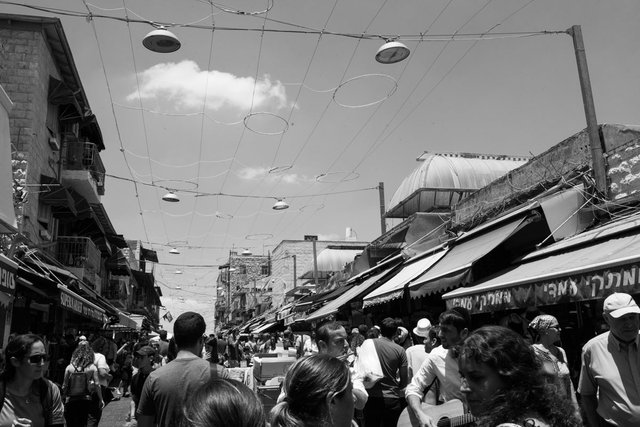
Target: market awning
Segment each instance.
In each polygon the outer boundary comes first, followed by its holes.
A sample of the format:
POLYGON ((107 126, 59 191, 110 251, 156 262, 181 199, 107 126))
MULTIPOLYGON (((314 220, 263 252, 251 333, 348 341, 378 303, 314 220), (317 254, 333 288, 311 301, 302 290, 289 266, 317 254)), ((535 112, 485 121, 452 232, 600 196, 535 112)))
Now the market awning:
POLYGON ((98 322, 103 323, 104 319, 105 310, 77 294, 66 287, 66 286, 58 284, 57 286, 60 291, 60 303, 63 308, 87 318, 98 322))
POLYGON ((387 302, 394 299, 401 298, 404 292, 404 286, 412 280, 427 270, 441 259, 445 254, 447 250, 442 250, 424 257, 417 260, 413 259, 405 263, 400 271, 386 282, 363 298, 363 306, 366 307, 387 302))
POLYGON ((274 321, 276 322, 268 322, 260 326, 251 332, 254 333, 262 333, 267 331, 273 327, 274 327, 279 323, 281 323, 278 321, 274 321))
POLYGON ((471 232, 456 241, 451 249, 434 266, 412 282, 409 286, 410 296, 416 298, 457 287, 469 282, 471 268, 475 263, 497 247, 515 232, 528 223, 528 219, 520 217, 490 230, 482 234, 471 232), (468 234, 473 237, 466 238, 468 234))
POLYGON ((118 311, 119 324, 125 327, 136 330, 138 326, 138 324, 135 320, 125 313, 118 311))
POLYGON ((361 283, 355 285, 338 297, 306 317, 306 321, 309 322, 321 319, 335 313, 343 306, 349 303, 355 299, 367 293, 377 285, 380 279, 388 273, 389 273, 390 269, 385 269, 367 278, 361 283))
MULTIPOLYGON (((510 270, 504 271, 472 287, 458 289, 443 295, 448 307, 462 306, 475 313, 518 308, 531 305, 541 306, 603 298, 613 292, 640 293, 640 235, 635 235, 613 238, 586 246, 582 245, 567 251, 567 242, 558 242, 558 246, 564 247, 565 251, 523 263, 510 270)), ((555 245, 551 245, 544 250, 549 253, 555 245)), ((584 238, 577 238, 584 243, 584 238)))

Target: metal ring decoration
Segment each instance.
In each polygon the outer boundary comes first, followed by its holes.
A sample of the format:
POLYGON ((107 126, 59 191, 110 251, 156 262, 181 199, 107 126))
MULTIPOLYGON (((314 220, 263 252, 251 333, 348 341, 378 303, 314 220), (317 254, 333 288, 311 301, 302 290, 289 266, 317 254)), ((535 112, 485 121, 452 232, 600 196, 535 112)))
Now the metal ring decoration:
POLYGON ((173 241, 167 242, 165 246, 176 247, 188 247, 189 245, 188 241, 186 240, 175 240, 177 241, 173 241))
POLYGON ((325 204, 319 203, 321 204, 315 204, 305 205, 297 209, 301 212, 316 212, 325 208, 325 204))
POLYGON ((284 172, 291 169, 294 166, 292 165, 284 165, 280 166, 276 166, 269 169, 268 172, 270 174, 276 174, 284 172))
POLYGON ((341 83, 333 92, 332 98, 335 103, 340 106, 347 108, 362 108, 371 106, 375 105, 384 101, 393 95, 397 89, 398 83, 396 79, 389 75, 385 74, 365 74, 363 75, 357 76, 349 79, 341 83), (393 86, 386 96, 381 99, 364 104, 358 105, 352 105, 340 103, 336 98, 337 93, 341 88, 350 83, 359 79, 366 78, 369 77, 383 77, 392 81, 393 82, 393 86))
POLYGON ((162 180, 152 181, 154 185, 161 186, 169 191, 173 190, 174 191, 181 191, 179 190, 187 191, 196 190, 198 187, 198 183, 192 181, 186 180, 182 180, 164 179, 162 180), (174 184, 183 184, 183 186, 176 185, 174 184), (184 185, 184 184, 188 184, 189 185, 184 185))
POLYGON ((233 219, 233 215, 216 211, 215 215, 217 218, 224 219, 233 219))
POLYGON ((283 117, 279 115, 267 112, 255 112, 249 114, 245 116, 243 120, 245 128, 254 133, 261 135, 269 136, 280 135, 284 134, 288 129, 289 125, 288 121, 283 117), (260 115, 271 116, 281 120, 285 124, 282 130, 278 132, 261 132, 251 128, 248 123, 250 118, 256 116, 260 115))
POLYGON ((274 0, 269 0, 267 4, 266 10, 249 12, 225 8, 211 1, 211 5, 216 8, 222 11, 227 13, 231 13, 241 15, 259 15, 264 14, 268 12, 273 8, 274 4, 274 0))
POLYGON ((273 234, 267 233, 260 233, 256 234, 252 234, 245 236, 246 241, 247 240, 268 240, 274 237, 273 234))
POLYGON ((320 174, 315 177, 316 182, 323 183, 336 183, 347 182, 355 180, 359 178, 360 174, 356 172, 345 172, 341 171, 339 172, 331 172, 320 174), (330 179, 329 177, 335 175, 339 174, 344 174, 344 178, 335 180, 330 179))

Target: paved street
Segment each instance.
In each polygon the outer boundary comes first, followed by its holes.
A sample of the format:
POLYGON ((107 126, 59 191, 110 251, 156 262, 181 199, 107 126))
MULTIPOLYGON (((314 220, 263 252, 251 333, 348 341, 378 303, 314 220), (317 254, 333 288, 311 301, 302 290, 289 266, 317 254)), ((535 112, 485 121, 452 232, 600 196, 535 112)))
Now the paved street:
POLYGON ((100 422, 99 427, 123 427, 126 423, 125 419, 129 409, 131 398, 127 397, 119 400, 110 402, 105 408, 100 422))

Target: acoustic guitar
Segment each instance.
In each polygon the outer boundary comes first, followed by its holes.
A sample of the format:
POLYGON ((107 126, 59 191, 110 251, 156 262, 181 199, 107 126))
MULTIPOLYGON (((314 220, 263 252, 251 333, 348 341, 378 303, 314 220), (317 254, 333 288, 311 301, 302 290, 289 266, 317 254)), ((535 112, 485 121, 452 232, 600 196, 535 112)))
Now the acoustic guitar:
MULTIPOLYGON (((477 419, 469 413, 465 414, 463 404, 459 399, 454 399, 439 405, 433 405, 422 403, 421 410, 433 419, 438 427, 448 427, 463 426, 474 423, 477 419)), ((412 427, 411 418, 409 414, 409 409, 408 407, 403 410, 397 423, 397 427, 412 427)))

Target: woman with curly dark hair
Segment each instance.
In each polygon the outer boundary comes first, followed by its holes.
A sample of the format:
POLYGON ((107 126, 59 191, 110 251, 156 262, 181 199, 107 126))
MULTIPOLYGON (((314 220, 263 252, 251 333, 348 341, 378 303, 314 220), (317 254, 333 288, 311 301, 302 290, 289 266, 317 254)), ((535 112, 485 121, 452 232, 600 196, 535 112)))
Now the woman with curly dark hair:
POLYGON ((88 341, 81 341, 72 354, 70 364, 65 368, 62 390, 63 397, 65 398, 65 416, 67 427, 82 427, 87 425, 90 406, 92 399, 92 393, 96 393, 98 398, 98 404, 100 408, 104 408, 104 402, 99 383, 98 369, 94 364, 94 352, 88 341))
POLYGON ((507 328, 499 326, 485 326, 474 331, 467 337, 459 350, 458 360, 462 379, 461 392, 465 395, 470 412, 478 418, 478 426, 566 427, 577 427, 582 425, 573 412, 571 401, 540 375, 540 364, 531 346, 527 344, 521 336, 507 328))

